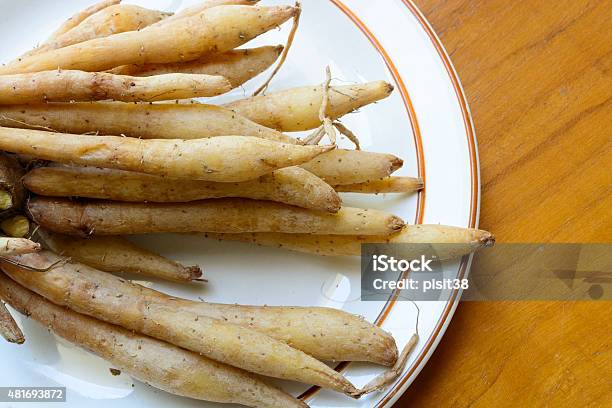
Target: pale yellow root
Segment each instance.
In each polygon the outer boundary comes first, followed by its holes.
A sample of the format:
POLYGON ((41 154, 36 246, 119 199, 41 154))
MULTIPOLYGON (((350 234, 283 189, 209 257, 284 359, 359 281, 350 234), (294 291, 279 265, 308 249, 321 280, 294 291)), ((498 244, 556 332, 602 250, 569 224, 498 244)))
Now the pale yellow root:
POLYGON ((221 6, 207 9, 192 17, 182 18, 169 23, 139 31, 132 31, 95 39, 24 58, 19 62, 0 68, 0 74, 10 74, 53 70, 58 68, 88 71, 101 71, 128 64, 167 63, 196 60, 204 55, 228 51, 241 45, 288 20, 296 13, 296 8, 289 6, 268 7, 250 6, 221 6))
POLYGON ((14 280, 59 305, 68 307, 77 312, 133 330, 201 354, 211 359, 259 374, 317 385, 353 395, 357 391, 342 375, 310 356, 262 333, 203 315, 174 308, 172 300, 148 298, 142 294, 142 287, 111 275, 77 263, 60 263, 46 272, 34 274, 23 267, 40 268, 59 262, 59 258, 50 252, 46 251, 39 254, 12 257, 10 263, 0 258, 1 269, 14 280))
POLYGON ((196 266, 187 267, 140 247, 121 237, 92 237, 85 239, 53 233, 49 231, 38 230, 38 234, 48 248, 57 253, 100 270, 121 273, 130 273, 153 277, 176 282, 187 282, 201 278, 202 272, 200 268, 196 266))
POLYGON ((41 248, 40 244, 34 242, 28 239, 22 238, 0 237, 0 256, 7 256, 24 254, 38 252, 41 248))
POLYGON ((162 64, 128 65, 118 67, 110 71, 115 74, 138 76, 146 76, 175 73, 201 74, 222 76, 228 80, 234 88, 239 86, 263 72, 273 64, 283 50, 283 46, 266 46, 252 49, 238 49, 215 55, 207 56, 193 61, 162 64))
POLYGON ((0 149, 52 161, 90 166, 97 166, 153 174, 175 178, 228 182, 244 181, 253 179, 278 169, 303 163, 334 147, 332 146, 305 146, 280 143, 254 137, 232 136, 189 140, 167 139, 150 139, 146 140, 116 136, 100 136, 65 134, 35 130, 13 129, 0 127, 0 149))
POLYGON ((140 295, 149 300, 169 301, 175 309, 203 315, 258 331, 286 343, 322 361, 367 361, 392 367, 398 361, 398 352, 393 336, 359 316, 335 309, 322 307, 268 306, 249 306, 245 305, 210 303, 172 297, 151 289, 141 288, 140 295))
POLYGON ((310 161, 301 165, 301 167, 316 175, 331 185, 339 185, 360 183, 378 180, 389 176, 403 166, 403 161, 394 155, 356 150, 335 149, 321 155, 310 161))
POLYGON ((255 5, 260 0, 203 0, 193 6, 182 9, 166 19, 155 24, 151 27, 158 27, 170 23, 175 22, 176 20, 188 17, 192 17, 200 13, 205 10, 213 7, 231 5, 255 5))
POLYGON ((406 256, 417 256, 424 252, 432 253, 442 260, 456 258, 470 253, 482 248, 492 246, 496 240, 491 233, 482 230, 438 225, 407 225, 401 232, 390 236, 371 236, 355 235, 351 236, 267 233, 219 234, 207 233, 207 237, 224 240, 254 243, 258 245, 277 247, 307 253, 330 256, 361 256, 361 245, 366 243, 419 244, 414 246, 414 254, 408 254, 409 245, 401 246, 402 254, 406 256))
POLYGON ((52 103, 41 105, 0 106, 0 125, 8 127, 39 129, 68 133, 81 134, 123 135, 143 139, 197 139, 217 136, 236 135, 251 136, 285 143, 298 144, 297 140, 280 132, 259 125, 227 109, 213 105, 199 104, 162 104, 107 102, 95 103, 52 103))
POLYGON ((336 309, 320 307, 290 307, 250 306, 209 303, 170 297, 160 292, 139 286, 141 296, 149 301, 156 300, 172 303, 173 308, 209 317, 255 330, 288 344, 320 360, 329 361, 366 361, 389 366, 394 365, 399 357, 394 338, 383 330, 360 317, 336 309))
POLYGON ((104 9, 120 3, 122 0, 103 0, 79 12, 72 16, 67 20, 54 32, 49 37, 44 44, 54 41, 57 38, 77 26, 87 18, 104 9))
POLYGON ((64 47, 97 38, 100 38, 124 32, 139 30, 157 22, 172 14, 170 13, 148 9, 134 5, 125 5, 117 4, 105 8, 88 17, 75 27, 67 32, 56 37, 52 40, 25 54, 22 57, 33 55, 64 47))
POLYGON ((348 192, 369 194, 394 193, 408 193, 418 191, 424 187, 422 179, 409 177, 387 177, 387 178, 360 183, 352 184, 338 185, 334 186, 335 190, 339 192, 348 192))
POLYGON ((23 333, 2 301, 0 301, 0 335, 7 341, 11 343, 22 344, 26 341, 23 333))
MULTIPOLYGON (((250 306, 210 303, 176 299, 174 304, 180 309, 202 314, 256 330, 282 341, 322 361, 365 361, 388 366, 394 365, 398 357, 398 352, 393 336, 362 318, 340 310, 321 307, 250 306)), ((150 291, 151 296, 164 296, 158 292, 150 291)))
POLYGON ((54 102, 85 101, 105 100, 110 99, 127 102, 144 101, 152 101, 194 97, 215 96, 231 90, 231 84, 224 78, 220 76, 185 74, 167 74, 149 77, 136 77, 97 72, 93 73, 81 71, 67 70, 56 70, 25 74, 0 75, 0 104, 20 104, 54 102))
POLYGON ((25 190, 22 183, 22 178, 24 174, 24 171, 17 159, 0 152, 0 214, 4 216, 14 209, 20 209, 23 203, 25 196, 25 190))
POLYGON ((314 210, 336 212, 340 209, 341 201, 338 195, 332 187, 307 171, 298 167, 290 167, 278 170, 254 180, 236 183, 221 183, 193 180, 178 180, 140 173, 90 167, 42 167, 34 169, 25 176, 23 182, 30 191, 43 196, 66 197, 81 197, 133 202, 187 202, 213 198, 238 197, 274 201, 314 210))
MULTIPOLYGON (((319 114, 323 98, 324 87, 320 85, 288 89, 278 92, 255 96, 223 105, 261 125, 283 131, 301 131, 314 129, 322 125, 319 114)), ((329 118, 333 120, 338 118, 361 107, 385 98, 390 95, 393 90, 393 86, 385 81, 376 81, 360 84, 331 87, 329 95, 329 105, 326 111, 329 118)))
POLYGON ((37 321, 44 327, 70 342, 91 352, 108 361, 113 367, 157 388, 173 394, 201 400, 223 403, 234 403, 254 407, 281 408, 307 408, 306 404, 276 388, 268 385, 255 376, 245 371, 219 363, 194 353, 172 345, 75 312, 51 303, 40 296, 26 289, 0 273, 0 296, 21 313, 37 321))
POLYGON ((348 235, 352 234, 375 235, 389 235, 400 230, 405 224, 399 217, 378 210, 343 207, 336 213, 313 211, 274 202, 243 199, 223 199, 205 200, 187 203, 133 203, 108 201, 76 202, 66 199, 42 197, 34 197, 29 200, 27 207, 30 217, 43 228, 60 233, 79 236, 96 235, 119 235, 173 232, 177 233, 208 232, 236 233, 249 232, 271 232, 348 235))
POLYGON ((21 215, 16 215, 3 220, 0 224, 0 228, 7 236, 17 238, 22 238, 29 234, 30 227, 29 220, 25 216, 21 215))

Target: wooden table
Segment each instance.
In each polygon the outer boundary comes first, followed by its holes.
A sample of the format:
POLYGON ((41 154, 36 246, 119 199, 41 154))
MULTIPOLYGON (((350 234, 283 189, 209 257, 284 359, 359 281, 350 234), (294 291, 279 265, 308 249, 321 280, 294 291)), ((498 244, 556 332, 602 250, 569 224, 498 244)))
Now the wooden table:
MULTIPOLYGON (((608 0, 416 0, 418 5, 442 39, 463 83, 473 115, 479 146, 482 175, 481 227, 495 233, 499 242, 612 242, 612 197, 610 193, 612 114, 612 8, 608 0)), ((467 302, 460 305, 447 332, 427 366, 396 406, 401 407, 612 407, 612 330, 610 302, 524 302, 467 302)))

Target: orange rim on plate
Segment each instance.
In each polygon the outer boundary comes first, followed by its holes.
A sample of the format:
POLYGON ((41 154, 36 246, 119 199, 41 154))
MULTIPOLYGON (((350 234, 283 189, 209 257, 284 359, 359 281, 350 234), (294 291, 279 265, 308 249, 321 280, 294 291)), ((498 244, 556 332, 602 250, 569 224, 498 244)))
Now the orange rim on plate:
MULTIPOLYGON (((467 137, 470 161, 471 191, 470 214, 467 227, 476 228, 478 224, 478 219, 480 191, 479 168, 475 135, 473 123, 464 92, 452 63, 440 40, 424 16, 411 0, 401 0, 425 31, 432 42, 442 61, 448 74, 460 105, 467 137)), ((390 56, 368 27, 340 0, 331 0, 365 35, 383 58, 399 90, 408 114, 415 141, 418 174, 423 180, 426 187, 426 179, 422 140, 417 117, 404 82, 390 56)), ((408 382, 433 350, 443 334, 451 319, 461 294, 461 290, 453 290, 446 306, 431 335, 426 341, 425 345, 413 363, 394 386, 389 390, 377 404, 376 408, 386 406, 400 396, 399 392, 406 387, 408 382)), ((396 303, 400 291, 396 291, 392 295, 379 315, 375 322, 378 326, 382 325, 396 303)), ((415 219, 415 225, 423 222, 426 189, 424 188, 418 195, 417 209, 415 219)), ((457 277, 461 280, 466 274, 471 260, 471 256, 465 256, 461 262, 457 277)), ((320 387, 312 387, 301 395, 301 399, 307 400, 313 397, 320 387)), ((348 367, 350 363, 341 363, 336 370, 343 371, 348 367)))

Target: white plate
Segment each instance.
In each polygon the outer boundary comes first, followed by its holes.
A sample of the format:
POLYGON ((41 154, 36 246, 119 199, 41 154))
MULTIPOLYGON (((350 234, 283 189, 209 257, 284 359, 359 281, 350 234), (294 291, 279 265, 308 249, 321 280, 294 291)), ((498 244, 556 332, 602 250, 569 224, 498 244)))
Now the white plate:
MULTIPOLYGON (((385 79, 396 85, 396 90, 390 98, 346 118, 345 123, 360 136, 364 149, 397 154, 406 161, 399 174, 426 178, 426 191, 414 196, 345 197, 346 204, 370 206, 394 212, 409 222, 446 224, 467 227, 477 227, 479 203, 479 181, 476 142, 470 116, 462 89, 447 55, 427 22, 411 2, 400 0, 305 0, 302 23, 288 61, 271 86, 270 91, 299 85, 321 83, 325 65, 330 65, 336 83, 385 79)), ((359 259, 324 258, 236 243, 217 243, 201 237, 166 236, 136 237, 138 242, 177 260, 202 265, 211 284, 186 287, 155 282, 152 286, 174 294, 220 302, 250 304, 329 306, 363 315, 393 334, 402 348, 415 329, 416 309, 410 302, 359 302, 359 259)), ((28 339, 23 347, 0 342, 0 386, 67 386, 68 406, 106 407, 111 401, 114 407, 150 406, 211 407, 216 405, 172 396, 131 379, 127 374, 111 377, 106 362, 60 340, 36 323, 23 318, 21 322, 28 339)), ((385 392, 374 394, 357 401, 328 391, 308 390, 309 403, 315 407, 357 407, 390 406, 406 389, 424 365, 441 338, 454 312, 459 293, 451 293, 449 302, 420 302, 419 341, 405 372, 397 383, 385 392)), ((66 17, 90 4, 91 0, 68 1, 0 0, 2 50, 0 60, 8 61, 45 38, 66 17)), ((344 372, 357 386, 361 386, 382 370, 370 364, 350 364, 344 372)), ((196 2, 175 0, 133 1, 147 7, 173 11, 196 2)), ((289 24, 281 30, 275 30, 253 41, 253 45, 284 43, 289 24)), ((445 266, 449 276, 463 276, 469 267, 468 258, 445 266)), ((257 78, 219 101, 238 98, 256 88, 263 79, 257 78)), ((282 384, 297 395, 308 388, 294 384, 282 384)), ((264 0, 262 4, 281 4, 285 1, 264 0)))

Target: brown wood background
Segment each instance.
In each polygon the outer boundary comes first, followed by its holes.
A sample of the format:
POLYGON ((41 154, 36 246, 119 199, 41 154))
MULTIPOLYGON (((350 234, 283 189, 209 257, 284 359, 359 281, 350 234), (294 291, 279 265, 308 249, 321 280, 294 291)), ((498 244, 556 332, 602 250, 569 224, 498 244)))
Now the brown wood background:
MULTIPOLYGON (((481 227, 495 233, 499 242, 612 242, 612 196, 610 192, 612 165, 611 137, 612 133, 612 2, 604 0, 415 0, 441 38, 457 70, 466 92, 473 115, 478 140, 482 174, 481 227)), ((426 367, 396 406, 401 407, 612 407, 612 302, 467 302, 460 305, 446 334, 426 367)))

